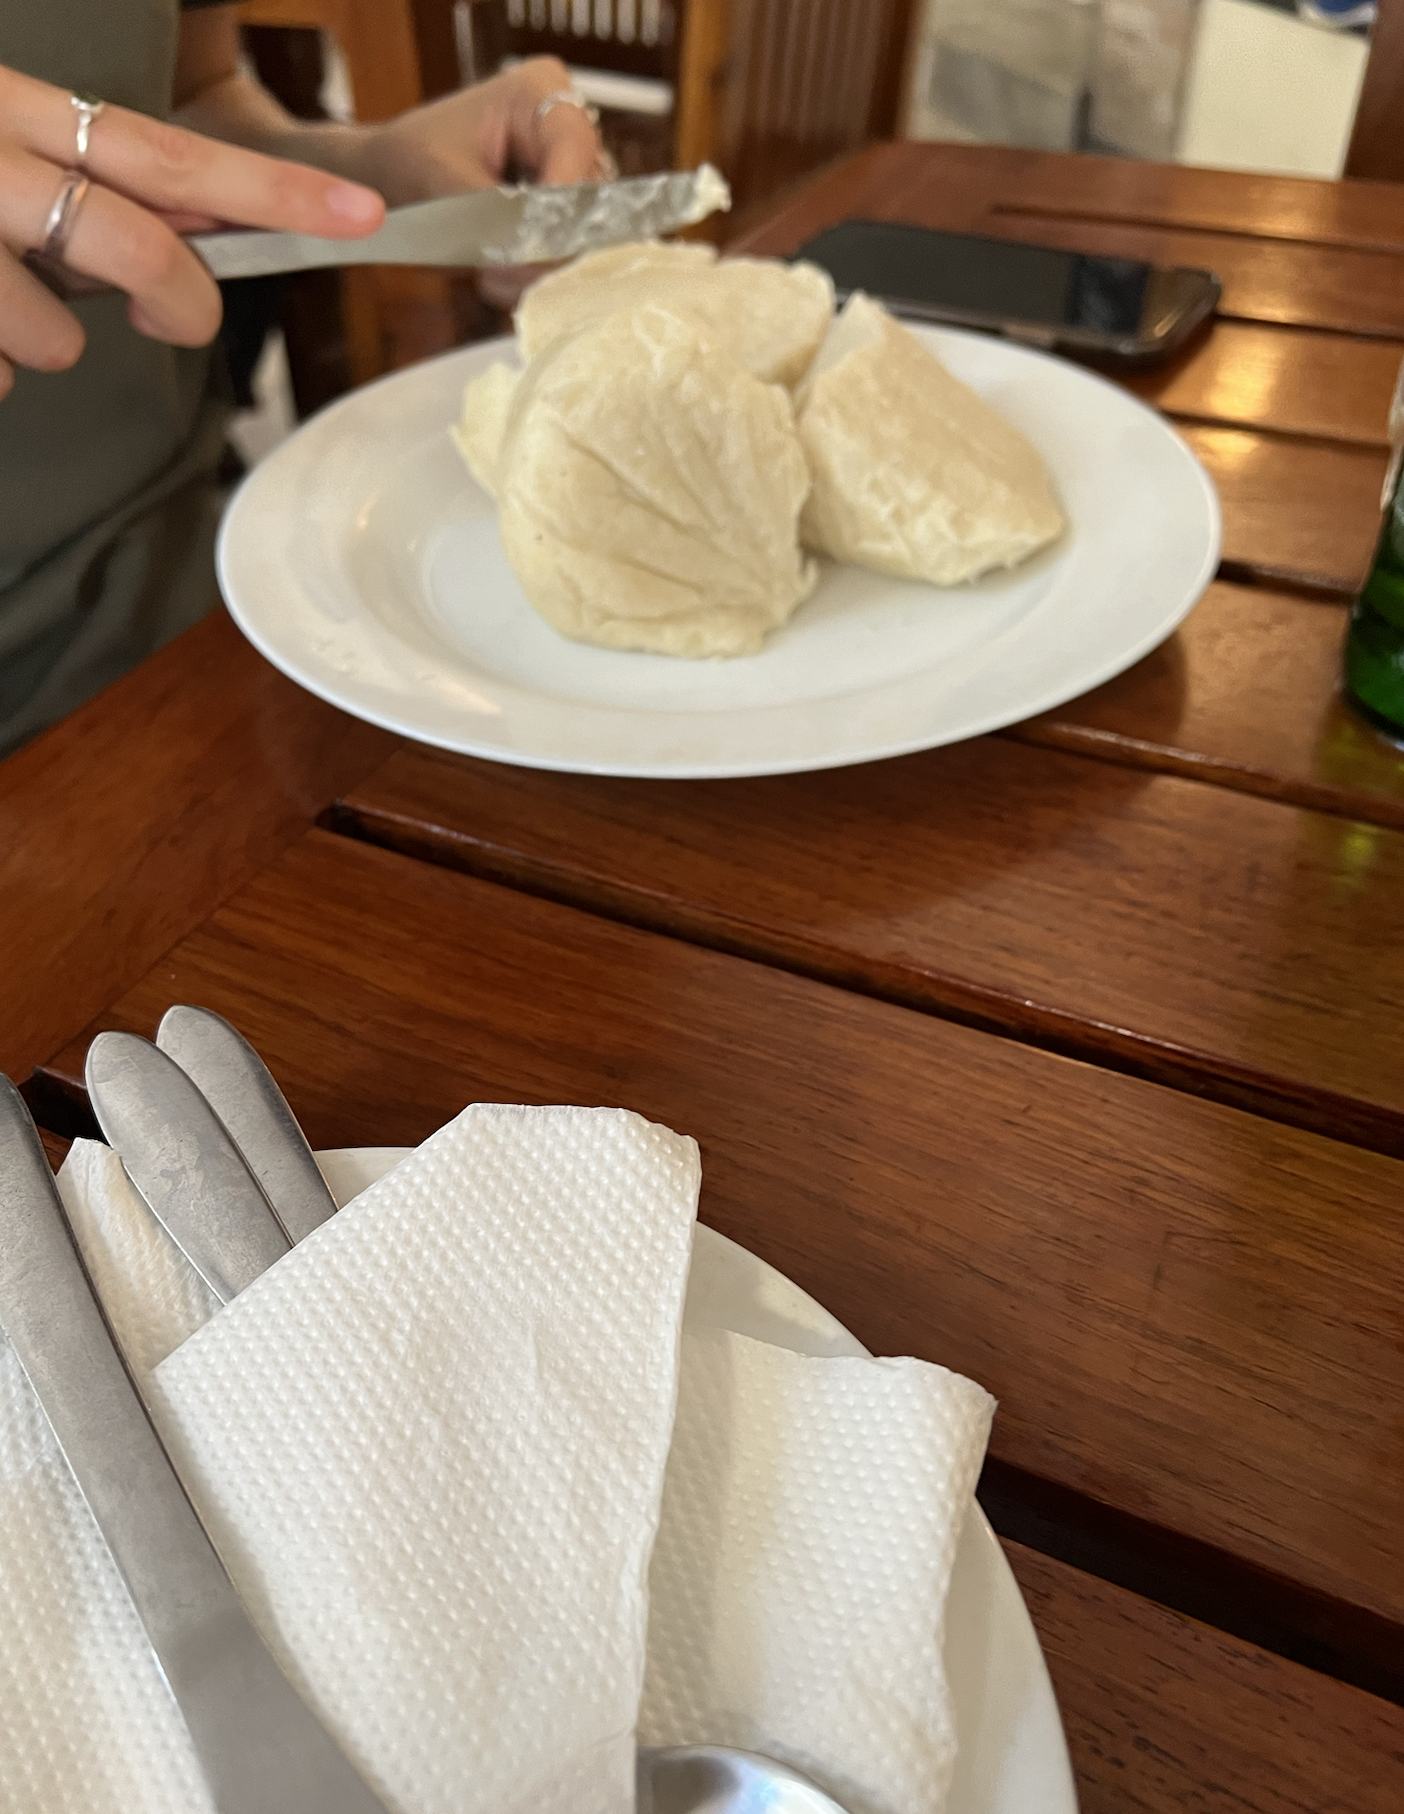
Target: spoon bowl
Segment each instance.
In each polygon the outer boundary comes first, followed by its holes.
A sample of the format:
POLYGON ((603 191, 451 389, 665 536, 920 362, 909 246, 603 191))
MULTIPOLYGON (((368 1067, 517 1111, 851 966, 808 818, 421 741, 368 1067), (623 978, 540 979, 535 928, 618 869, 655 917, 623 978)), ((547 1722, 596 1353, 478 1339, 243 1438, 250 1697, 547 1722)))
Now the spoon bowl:
POLYGON ((637 1814, 847 1814, 844 1809, 805 1777, 766 1757, 726 1747, 714 1746, 681 1746, 639 1750, 637 1814))

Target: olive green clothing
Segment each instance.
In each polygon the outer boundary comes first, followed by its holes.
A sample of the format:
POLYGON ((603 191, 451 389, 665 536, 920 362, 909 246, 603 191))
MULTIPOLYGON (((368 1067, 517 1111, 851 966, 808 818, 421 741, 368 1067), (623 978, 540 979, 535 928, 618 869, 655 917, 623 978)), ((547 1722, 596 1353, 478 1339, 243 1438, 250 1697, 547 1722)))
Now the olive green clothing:
MULTIPOLYGON (((0 755, 78 704, 218 604, 211 551, 217 506, 214 475, 222 451, 227 407, 210 396, 208 353, 172 348, 138 334, 126 321, 126 298, 107 294, 73 304, 84 325, 88 344, 76 367, 63 374, 18 373, 14 390, 0 405, 0 755)), ((179 12, 177 0, 45 0, 0 7, 0 64, 164 118, 169 108, 179 12)))

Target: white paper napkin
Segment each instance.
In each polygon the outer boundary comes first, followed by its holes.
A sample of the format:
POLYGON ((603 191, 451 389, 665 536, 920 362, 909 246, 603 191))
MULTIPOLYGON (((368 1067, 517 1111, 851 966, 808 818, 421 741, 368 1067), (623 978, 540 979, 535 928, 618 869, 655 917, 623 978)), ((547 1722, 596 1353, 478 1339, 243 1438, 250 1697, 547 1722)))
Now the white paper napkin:
MULTIPOLYGON (((178 1344, 155 1373, 168 1427, 243 1595, 279 1657, 390 1805, 418 1814, 625 1814, 632 1807, 635 1727, 644 1667, 646 1581, 674 1407, 677 1343, 699 1178, 695 1144, 618 1110, 471 1108, 192 1335, 204 1306, 103 1149, 87 1148, 64 1183, 111 1314, 150 1362, 178 1344)), ((98 1814, 205 1808, 175 1709, 162 1699, 154 1661, 115 1614, 93 1638, 93 1586, 51 1572, 50 1588, 27 1611, 22 1645, 34 1678, 0 1714, 5 1748, 33 1754, 30 1789, 13 1801, 0 1769, 0 1808, 98 1814), (138 1711, 91 1744, 61 1654, 88 1645, 96 1674, 115 1669, 142 1682, 138 1711)), ((82 1501, 56 1507, 106 1598, 123 1596, 82 1501)))
POLYGON ((950 1785, 956 1750, 952 1703, 942 1658, 945 1606, 955 1550, 987 1442, 994 1401, 974 1382, 922 1361, 804 1356, 714 1329, 685 1335, 677 1419, 651 1576, 648 1666, 639 1735, 641 1744, 722 1743, 776 1757, 812 1778, 853 1814, 938 1814, 950 1785))
MULTIPOLYGON (((150 1369, 253 1611, 284 1662, 392 1805, 405 1809, 628 1809, 641 1677, 641 1591, 662 1456, 636 1420, 666 1443, 678 1301, 697 1186, 694 1144, 616 1111, 474 1109, 465 1113, 224 1312, 148 1213, 108 1148, 76 1142, 59 1182, 89 1265, 141 1368, 150 1369), (606 1601, 604 1626, 566 1619, 563 1651, 513 1628, 536 1618, 535 1588, 571 1607, 606 1601), (572 1521, 579 1489, 598 1514, 589 1438, 602 1433, 623 1470, 608 1480, 609 1528, 572 1521), (465 1393, 455 1345, 466 1328, 485 1367, 465 1393), (474 1513, 502 1488, 522 1516, 497 1527, 474 1513), (588 1342, 558 1352, 541 1336, 560 1322, 588 1327, 588 1342), (504 1735, 497 1778, 474 1749, 485 1726, 504 1735), (486 1561, 465 1609, 460 1584, 481 1537, 486 1561), (538 1533, 551 1527, 559 1543, 544 1559, 538 1533), (544 1475, 523 1444, 547 1449, 544 1475)), ((942 1620, 954 1551, 986 1440, 992 1401, 977 1386, 921 1362, 806 1358, 712 1328, 699 1302, 684 1335, 680 1402, 653 1565, 640 1742, 731 1742, 789 1759, 861 1814, 939 1814, 954 1754, 951 1703, 941 1661, 942 1620)), ((0 1342, 0 1622, 0 1814, 209 1814, 190 1744, 104 1547, 12 1355, 0 1342)))

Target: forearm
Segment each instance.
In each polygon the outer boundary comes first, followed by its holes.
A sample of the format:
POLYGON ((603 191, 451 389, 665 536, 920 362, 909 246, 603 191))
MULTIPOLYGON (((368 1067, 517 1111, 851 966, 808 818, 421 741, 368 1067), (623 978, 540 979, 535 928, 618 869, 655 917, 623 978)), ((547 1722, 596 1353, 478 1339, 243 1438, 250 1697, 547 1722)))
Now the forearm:
POLYGON ((567 68, 554 58, 533 58, 482 83, 421 106, 388 121, 363 125, 299 121, 241 68, 236 9, 226 3, 183 12, 173 94, 174 120, 185 128, 244 149, 309 165, 375 189, 392 206, 498 183, 509 168, 523 169, 542 182, 581 182, 596 169, 600 146, 593 126, 578 107, 559 107, 543 113, 540 104, 568 84, 567 68))

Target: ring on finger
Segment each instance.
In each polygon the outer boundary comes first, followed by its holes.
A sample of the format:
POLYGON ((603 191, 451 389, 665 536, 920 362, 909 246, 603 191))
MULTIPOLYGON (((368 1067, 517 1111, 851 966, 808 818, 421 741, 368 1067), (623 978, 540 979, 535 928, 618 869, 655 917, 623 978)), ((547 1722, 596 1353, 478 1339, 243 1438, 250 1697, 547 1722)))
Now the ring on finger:
POLYGON ((45 221, 39 255, 48 261, 61 260, 77 216, 90 185, 89 177, 80 170, 72 169, 63 172, 64 180, 45 221))
POLYGON ((574 83, 544 97, 534 108, 534 117, 542 121, 557 105, 568 105, 580 109, 592 126, 599 126, 599 110, 574 83))
POLYGON ((70 101, 77 114, 76 141, 76 164, 82 166, 88 154, 91 129, 94 122, 105 109, 106 103, 94 95, 82 92, 75 92, 70 95, 70 101))

